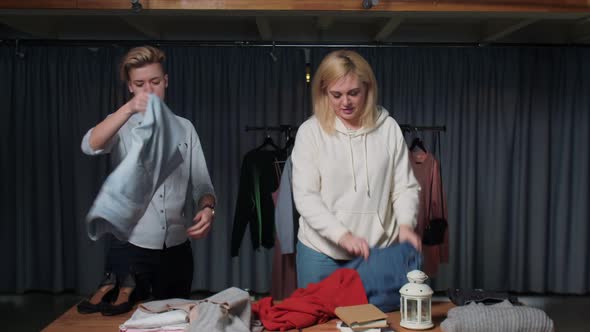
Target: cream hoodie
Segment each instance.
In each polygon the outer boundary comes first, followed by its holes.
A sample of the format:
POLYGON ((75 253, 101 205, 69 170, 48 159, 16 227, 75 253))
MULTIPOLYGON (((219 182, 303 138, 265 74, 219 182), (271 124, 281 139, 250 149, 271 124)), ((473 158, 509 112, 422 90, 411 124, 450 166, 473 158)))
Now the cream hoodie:
POLYGON ((337 245, 338 240, 348 231, 355 235, 366 239, 370 247, 387 247, 397 240, 400 224, 415 226, 419 200, 418 196, 420 187, 413 174, 408 156, 408 150, 401 129, 384 108, 378 108, 379 116, 375 127, 370 129, 362 128, 350 132, 336 116, 335 133, 331 135, 324 132, 315 116, 311 117, 299 127, 294 148, 291 156, 293 165, 293 194, 296 207, 300 214, 298 238, 303 244, 335 259, 352 259, 350 255, 337 245))

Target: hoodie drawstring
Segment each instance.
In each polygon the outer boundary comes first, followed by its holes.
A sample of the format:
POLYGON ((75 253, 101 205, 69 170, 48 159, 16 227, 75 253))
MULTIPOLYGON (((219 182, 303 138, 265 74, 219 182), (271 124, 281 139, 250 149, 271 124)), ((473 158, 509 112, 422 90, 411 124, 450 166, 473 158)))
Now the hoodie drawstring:
MULTIPOLYGON (((367 133, 362 134, 363 138, 364 156, 365 175, 366 181, 366 188, 367 196, 370 197, 370 189, 368 169, 368 162, 367 158, 368 154, 367 149, 367 133)), ((349 144, 349 149, 351 164, 351 170, 353 178, 353 188, 356 193, 357 191, 357 183, 356 176, 354 168, 354 155, 352 145, 352 134, 348 132, 349 144)))
POLYGON ((356 177, 354 169, 354 157, 352 147, 352 134, 350 133, 348 133, 349 143, 349 149, 351 160, 351 169, 353 177, 353 186, 355 193, 357 190, 356 185, 357 187, 356 178, 356 177))
POLYGON ((368 169, 367 150, 367 133, 363 134, 364 142, 364 151, 365 171, 366 181, 367 193, 368 197, 370 197, 370 191, 369 178, 368 169))

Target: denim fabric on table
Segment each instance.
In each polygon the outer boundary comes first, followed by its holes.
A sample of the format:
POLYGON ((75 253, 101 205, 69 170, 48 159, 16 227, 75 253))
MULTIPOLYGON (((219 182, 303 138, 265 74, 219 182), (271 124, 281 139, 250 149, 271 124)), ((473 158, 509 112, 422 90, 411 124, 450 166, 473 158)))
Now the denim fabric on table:
POLYGON ((400 244, 384 248, 371 249, 369 259, 365 261, 362 257, 356 258, 341 266, 355 269, 359 274, 366 292, 369 302, 385 312, 389 312, 399 309, 400 303, 400 298, 399 289, 408 282, 407 273, 413 270, 420 269, 422 262, 422 256, 413 246, 405 242, 400 244))

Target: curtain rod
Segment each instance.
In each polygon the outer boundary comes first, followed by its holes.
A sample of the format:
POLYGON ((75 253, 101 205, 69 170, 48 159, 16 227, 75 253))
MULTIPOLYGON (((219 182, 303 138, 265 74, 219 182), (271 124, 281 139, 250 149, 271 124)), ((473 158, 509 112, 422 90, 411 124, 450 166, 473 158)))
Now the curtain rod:
MULTIPOLYGON (((446 125, 438 126, 417 126, 410 124, 399 124, 400 128, 404 131, 437 131, 446 132, 446 125)), ((286 131, 295 129, 299 128, 297 126, 285 125, 281 125, 279 126, 246 126, 245 129, 247 131, 286 131)))
POLYGON ((264 131, 262 130, 269 131, 287 131, 295 129, 299 128, 297 127, 299 126, 285 125, 280 125, 278 126, 247 126, 245 127, 245 131, 264 131))
POLYGON ((33 39, 1 39, 0 45, 9 45, 14 46, 17 42, 21 45, 44 46, 72 46, 95 47, 100 46, 123 47, 144 45, 146 44, 160 46, 189 46, 212 47, 264 47, 299 48, 303 47, 308 48, 393 48, 416 47, 430 47, 479 48, 525 48, 532 47, 555 48, 567 47, 578 48, 588 48, 590 45, 554 44, 505 44, 459 43, 372 43, 314 43, 310 42, 306 43, 272 42, 246 41, 189 41, 191 40, 179 41, 145 40, 55 40, 33 39))
POLYGON ((11 40, 6 39, 0 40, 0 44, 7 44, 14 45, 18 42, 22 45, 49 46, 83 46, 87 47, 98 46, 137 46, 146 44, 160 46, 190 46, 213 47, 274 47, 289 48, 293 47, 320 48, 345 48, 349 47, 368 48, 400 48, 414 46, 424 46, 431 47, 435 46, 444 47, 477 47, 478 43, 472 44, 464 44, 458 43, 454 44, 430 43, 332 43, 303 43, 244 41, 235 40, 233 41, 193 41, 187 40, 183 41, 141 40, 49 40, 27 39, 15 39, 11 40))
POLYGON ((446 125, 438 126, 416 126, 409 124, 401 124, 399 125, 403 132, 404 131, 440 131, 445 132, 446 130, 446 125))

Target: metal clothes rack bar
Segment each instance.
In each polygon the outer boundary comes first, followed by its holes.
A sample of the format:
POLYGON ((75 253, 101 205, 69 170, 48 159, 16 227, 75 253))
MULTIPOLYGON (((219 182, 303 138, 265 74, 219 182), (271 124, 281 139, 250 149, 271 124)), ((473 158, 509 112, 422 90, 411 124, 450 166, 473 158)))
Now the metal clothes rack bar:
MULTIPOLYGON (((405 48, 409 47, 474 48, 479 48, 483 47, 490 48, 526 48, 535 47, 554 48, 559 46, 552 44, 533 44, 517 45, 509 43, 502 43, 488 44, 476 42, 474 43, 462 43, 458 42, 454 43, 418 42, 374 42, 370 43, 364 42, 336 43, 308 43, 286 42, 269 43, 268 41, 260 42, 240 40, 221 41, 217 40, 198 41, 192 40, 103 40, 59 39, 48 40, 46 39, 7 39, 0 40, 0 45, 14 45, 17 40, 20 40, 21 44, 29 46, 68 46, 91 47, 125 47, 138 46, 146 44, 161 46, 187 46, 210 47, 239 47, 292 48, 405 48)), ((572 45, 573 48, 588 48, 588 45, 572 45)))
POLYGON ((246 126, 245 129, 247 131, 286 131, 293 130, 298 128, 297 126, 287 125, 280 125, 278 126, 246 126))
POLYGON ((400 128, 405 132, 422 131, 432 131, 445 132, 446 130, 446 125, 438 126, 416 126, 409 124, 399 124, 400 128))
POLYGON ((277 131, 282 133, 285 141, 285 145, 282 149, 287 149, 293 146, 294 142, 294 132, 296 132, 299 126, 287 125, 280 125, 278 126, 246 126, 245 129, 247 131, 265 131, 266 133, 267 139, 270 139, 270 131, 277 131))
MULTIPOLYGON (((444 47, 481 47, 482 43, 428 43, 424 42, 420 43, 372 42, 326 43, 277 42, 238 40, 159 40, 155 39, 147 40, 103 39, 105 40, 63 39, 40 39, 7 38, 0 40, 0 44, 13 45, 17 40, 29 46, 76 46, 89 47, 93 46, 114 47, 122 47, 135 46, 147 44, 161 46, 188 46, 211 47, 253 47, 276 48, 384 48, 402 48, 411 46, 444 47)), ((508 46, 515 47, 513 44, 505 44, 508 46)))
MULTIPOLYGON (((399 124, 400 128, 404 131, 408 132, 415 131, 433 131, 446 132, 446 125, 434 126, 417 126, 410 124, 399 124)), ((281 125, 277 126, 246 126, 245 129, 247 131, 284 131, 295 130, 299 127, 290 125, 281 125)))
POLYGON ((245 129, 247 131, 266 131, 268 137, 269 132, 272 131, 279 131, 283 133, 286 140, 288 140, 293 139, 292 134, 297 131, 298 127, 299 126, 287 125, 280 125, 278 126, 246 126, 245 129))

